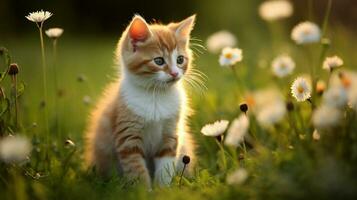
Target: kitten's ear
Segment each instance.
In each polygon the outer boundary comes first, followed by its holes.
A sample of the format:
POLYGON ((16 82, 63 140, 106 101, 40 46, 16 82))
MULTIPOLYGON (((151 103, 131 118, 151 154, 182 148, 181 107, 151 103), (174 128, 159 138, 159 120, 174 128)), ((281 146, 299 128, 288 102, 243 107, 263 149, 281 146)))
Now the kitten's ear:
POLYGON ((178 23, 172 24, 170 26, 175 32, 176 36, 179 37, 186 39, 189 37, 191 32, 193 28, 195 23, 196 15, 193 15, 178 23))
POLYGON ((149 38, 151 34, 151 32, 148 25, 144 19, 140 16, 139 15, 135 15, 131 22, 129 26, 128 34, 131 39, 135 42, 139 42, 137 41, 143 42, 149 38))

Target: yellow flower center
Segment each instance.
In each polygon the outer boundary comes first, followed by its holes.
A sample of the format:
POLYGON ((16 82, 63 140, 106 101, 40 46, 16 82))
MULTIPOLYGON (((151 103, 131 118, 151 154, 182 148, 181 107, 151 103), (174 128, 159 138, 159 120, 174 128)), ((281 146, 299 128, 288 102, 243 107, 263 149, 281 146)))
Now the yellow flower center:
POLYGON ((225 58, 230 59, 232 59, 233 55, 232 53, 226 53, 225 56, 225 58))
POLYGON ((303 93, 304 92, 304 88, 302 86, 298 86, 297 89, 298 93, 303 93))

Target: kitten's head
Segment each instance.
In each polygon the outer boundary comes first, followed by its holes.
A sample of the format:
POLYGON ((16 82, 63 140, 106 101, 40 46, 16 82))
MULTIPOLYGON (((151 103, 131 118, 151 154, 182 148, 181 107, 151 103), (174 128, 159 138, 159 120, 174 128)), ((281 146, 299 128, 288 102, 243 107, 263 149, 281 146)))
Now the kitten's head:
POLYGON ((119 44, 119 58, 123 66, 124 76, 127 76, 139 85, 147 88, 154 87, 167 87, 172 85, 182 78, 188 69, 192 58, 191 51, 189 48, 190 33, 193 28, 195 19, 195 15, 192 16, 178 23, 171 23, 167 25, 157 24, 148 24, 142 17, 135 15, 131 22, 123 34, 119 44))

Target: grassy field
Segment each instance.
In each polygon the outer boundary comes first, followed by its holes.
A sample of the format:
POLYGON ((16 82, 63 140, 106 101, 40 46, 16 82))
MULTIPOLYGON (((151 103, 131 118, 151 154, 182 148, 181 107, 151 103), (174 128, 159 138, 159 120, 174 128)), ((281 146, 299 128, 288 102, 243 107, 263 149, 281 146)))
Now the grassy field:
MULTIPOLYGON (((202 53, 196 51, 196 67, 208 77, 205 83, 207 90, 201 91, 189 89, 195 114, 190 118, 189 123, 198 145, 197 153, 198 164, 192 177, 184 178, 180 187, 178 175, 170 188, 155 188, 150 193, 142 186, 128 186, 118 175, 105 182, 83 166, 83 135, 88 113, 100 95, 104 86, 118 74, 113 63, 113 55, 118 37, 79 37, 65 33, 59 40, 56 66, 59 86, 61 93, 57 95, 54 87, 53 58, 51 40, 46 40, 47 67, 48 77, 47 82, 49 118, 50 123, 49 132, 45 131, 42 102, 43 96, 40 46, 37 35, 32 35, 0 40, 0 45, 9 49, 12 61, 19 65, 20 71, 17 77, 19 85, 24 84, 24 92, 19 98, 19 127, 14 126, 14 105, 11 93, 11 80, 8 75, 1 84, 11 101, 9 113, 1 116, 3 136, 10 134, 25 136, 30 139, 33 147, 29 161, 23 165, 0 163, 0 199, 191 199, 303 199, 307 198, 328 199, 354 199, 357 195, 357 121, 353 110, 347 106, 343 109, 344 117, 341 124, 325 134, 321 133, 321 139, 317 141, 313 140, 312 135, 314 129, 311 124, 311 107, 308 102, 297 102, 290 94, 290 87, 293 81, 298 75, 309 74, 312 66, 316 69, 316 74, 319 79, 328 80, 328 73, 318 65, 321 48, 319 43, 307 46, 297 46, 290 38, 290 25, 277 24, 262 27, 263 31, 257 33, 237 35, 239 39, 239 48, 243 49, 244 60, 236 65, 237 75, 241 84, 237 84, 235 77, 230 69, 219 67, 218 56, 202 49, 202 53), (215 138, 205 136, 199 132, 204 125, 222 119, 232 121, 242 113, 239 108, 240 104, 246 102, 246 93, 271 87, 277 88, 284 97, 284 102, 293 102, 294 111, 286 113, 281 121, 273 126, 265 127, 259 124, 253 112, 249 111, 250 124, 248 134, 254 142, 235 148, 222 146, 215 138), (295 73, 281 80, 273 76, 270 66, 272 59, 282 53, 288 53, 296 62, 295 73), (227 184, 227 176, 239 168, 245 169, 248 175, 246 179, 237 184, 227 184), (293 129, 292 122, 297 127, 293 129), (73 146, 67 140, 73 141, 73 146)), ((328 29, 326 37, 330 38, 331 44, 326 55, 330 56, 336 54, 344 60, 343 70, 356 70, 357 59, 355 55, 357 51, 355 34, 341 27, 333 26, 328 29)), ((202 40, 202 46, 209 33, 203 33, 197 30, 193 33, 194 37, 202 40)), ((6 70, 3 60, 1 60, 1 72, 6 70)), ((316 102, 320 102, 322 97, 317 97, 316 102)))

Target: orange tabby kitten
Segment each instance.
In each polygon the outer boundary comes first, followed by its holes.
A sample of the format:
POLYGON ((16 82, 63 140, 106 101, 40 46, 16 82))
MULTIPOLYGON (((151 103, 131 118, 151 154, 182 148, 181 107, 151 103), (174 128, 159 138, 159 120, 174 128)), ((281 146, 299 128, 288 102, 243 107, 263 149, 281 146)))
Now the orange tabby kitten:
POLYGON ((113 83, 106 89, 105 94, 96 109, 92 113, 86 137, 86 158, 89 165, 94 166, 101 175, 108 175, 114 160, 119 170, 129 179, 138 179, 142 181, 150 188, 153 180, 161 185, 168 185, 175 174, 175 170, 182 168, 182 155, 188 155, 193 159, 193 147, 185 123, 185 118, 188 114, 187 100, 181 79, 191 70, 192 53, 189 47, 190 33, 194 26, 195 16, 190 17, 178 23, 171 23, 167 25, 157 24, 148 24, 141 16, 134 16, 130 24, 123 33, 118 45, 116 57, 120 66, 121 75, 118 81, 113 83))

